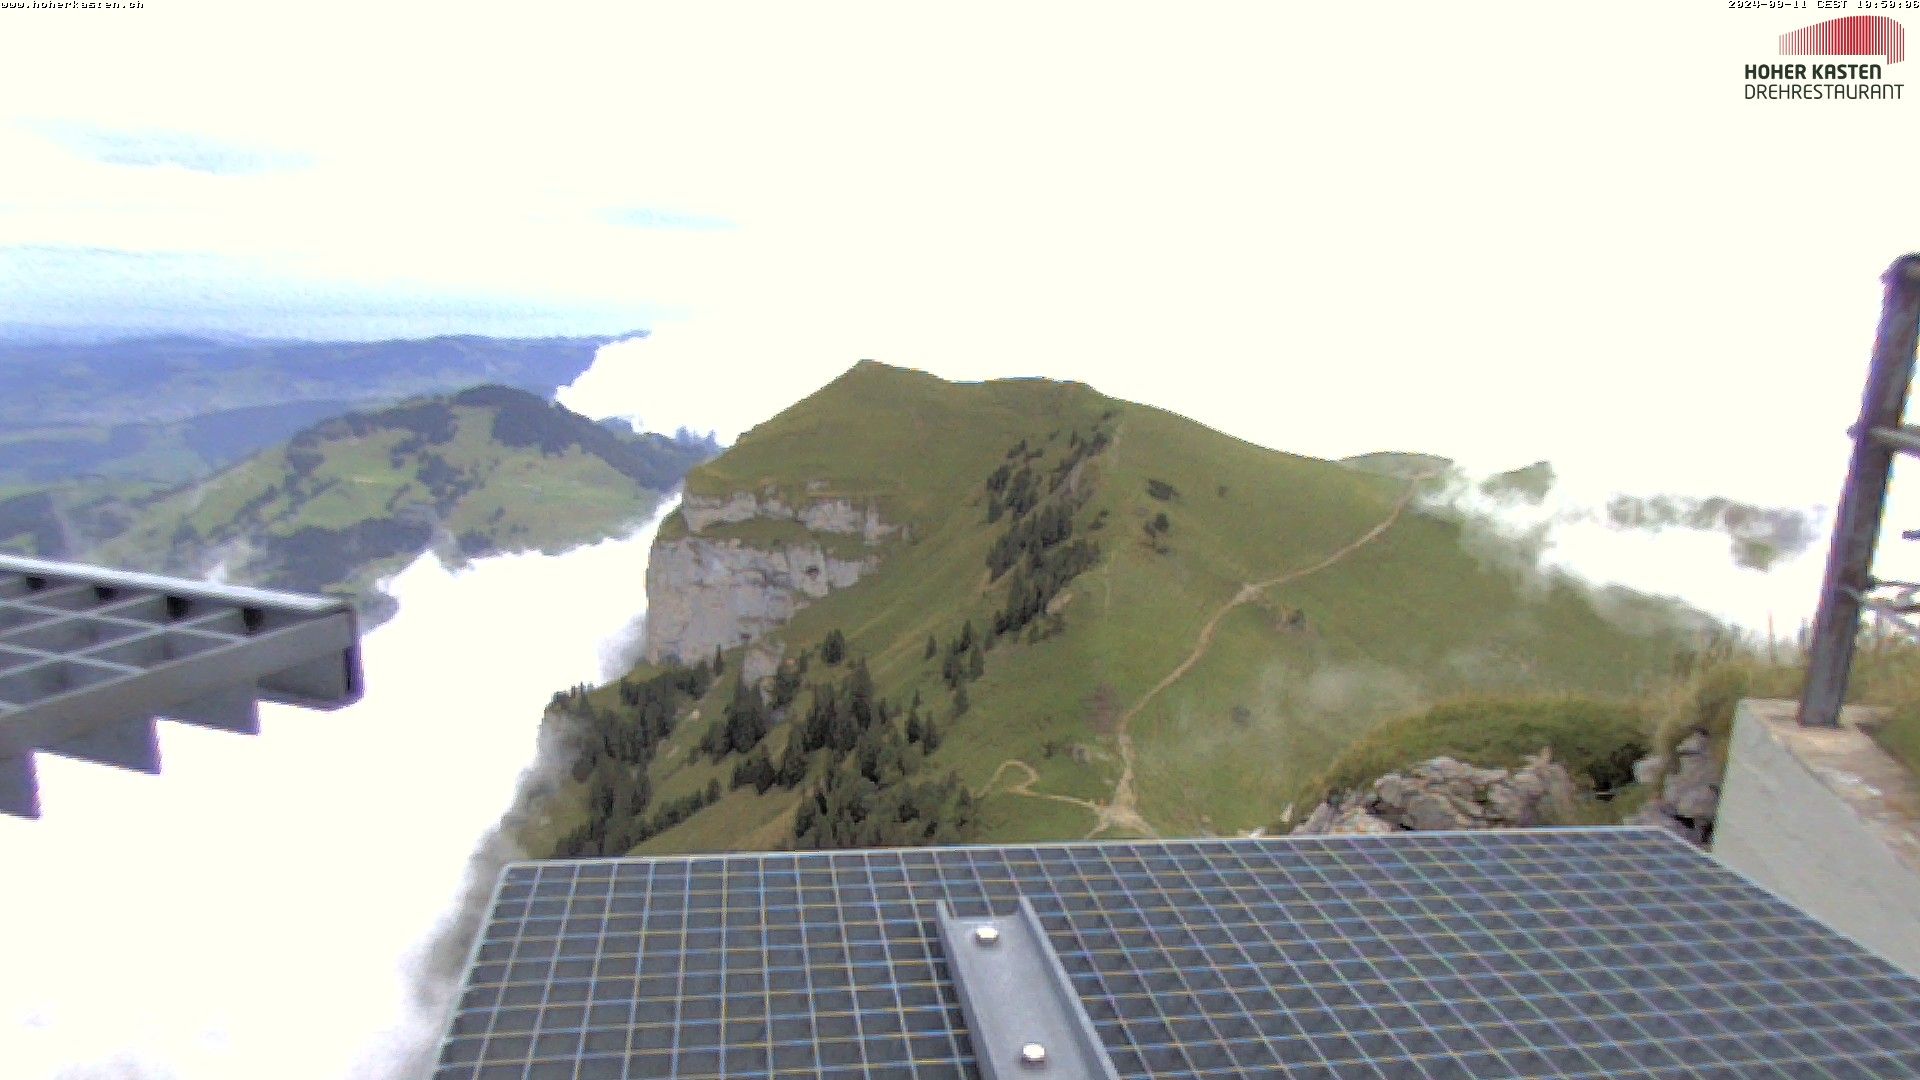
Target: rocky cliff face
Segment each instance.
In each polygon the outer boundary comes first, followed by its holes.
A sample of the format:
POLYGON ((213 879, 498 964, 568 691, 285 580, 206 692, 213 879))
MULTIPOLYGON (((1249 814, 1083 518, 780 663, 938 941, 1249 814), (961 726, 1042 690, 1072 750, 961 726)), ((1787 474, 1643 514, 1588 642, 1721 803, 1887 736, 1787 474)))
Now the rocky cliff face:
MULTIPOLYGON (((1576 791, 1571 776, 1544 751, 1517 770, 1477 768, 1444 756, 1432 759, 1316 806, 1294 834, 1367 834, 1415 831, 1544 826, 1563 823, 1576 791)), ((1703 847, 1710 841, 1717 810, 1722 772, 1705 732, 1695 731, 1677 745, 1670 760, 1660 755, 1643 759, 1635 765, 1636 781, 1653 789, 1648 802, 1622 824, 1662 826, 1703 847)))
POLYGON ((877 545, 900 530, 882 520, 873 505, 859 508, 844 500, 820 500, 789 507, 776 496, 742 492, 723 499, 688 496, 679 510, 690 535, 655 542, 647 570, 648 611, 644 655, 649 663, 698 660, 719 648, 749 647, 742 670, 750 681, 773 673, 783 652, 765 637, 784 626, 798 609, 836 589, 849 587, 880 564, 879 552, 856 559, 831 556, 819 542, 791 541, 765 549, 736 539, 702 534, 718 525, 746 522, 758 518, 798 522, 809 532, 859 535, 868 545, 877 545))
POLYGON ((1670 829, 1698 845, 1705 845, 1710 841, 1716 817, 1724 766, 1716 761, 1707 734, 1696 730, 1677 745, 1670 760, 1662 755, 1642 759, 1635 767, 1636 781, 1646 785, 1656 785, 1653 797, 1625 823, 1636 825, 1656 825, 1670 829))
POLYGON ((868 544, 876 544, 894 533, 897 527, 883 523, 872 504, 860 509, 843 499, 809 501, 800 507, 787 506, 776 493, 757 496, 748 492, 738 492, 726 498, 687 496, 680 510, 690 533, 699 534, 715 524, 744 522, 755 519, 792 520, 815 532, 861 535, 868 544))

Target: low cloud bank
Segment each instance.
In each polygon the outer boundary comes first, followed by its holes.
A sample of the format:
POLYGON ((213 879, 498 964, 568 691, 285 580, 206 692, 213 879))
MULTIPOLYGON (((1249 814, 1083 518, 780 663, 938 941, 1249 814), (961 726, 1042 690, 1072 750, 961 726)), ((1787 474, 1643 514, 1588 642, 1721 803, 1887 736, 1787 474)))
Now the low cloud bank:
POLYGON ((9 1077, 380 1079, 415 1075, 432 1053, 480 900, 500 865, 515 856, 500 814, 541 772, 533 768, 543 711, 555 690, 600 677, 602 649, 625 641, 644 602, 645 567, 652 536, 671 503, 626 536, 551 556, 530 553, 481 558, 456 571, 427 554, 388 581, 400 612, 364 638, 367 696, 333 714, 266 706, 257 738, 163 724, 163 774, 151 777, 43 756, 43 820, 0 820, 0 858, 28 888, 0 890, 0 924, 36 929, 15 938, 0 985, 0 1056, 9 1077))
POLYGON ((1644 610, 1620 594, 1619 589, 1677 598, 1705 613, 1754 634, 1788 636, 1810 617, 1818 596, 1829 519, 1826 507, 1768 507, 1716 496, 1623 493, 1590 474, 1567 475, 1545 461, 1517 469, 1475 473, 1451 464, 1429 484, 1418 503, 1424 512, 1456 517, 1468 525, 1462 543, 1486 561, 1570 576, 1602 589, 1601 611, 1630 620, 1644 617, 1644 610))
POLYGON ((848 350, 824 347, 796 328, 789 334, 776 327, 760 328, 759 320, 742 320, 737 324, 710 319, 655 327, 647 336, 602 345, 590 369, 554 395, 563 406, 595 419, 622 418, 639 430, 713 437, 722 445, 731 445, 744 431, 770 418, 852 366, 862 357, 848 350))

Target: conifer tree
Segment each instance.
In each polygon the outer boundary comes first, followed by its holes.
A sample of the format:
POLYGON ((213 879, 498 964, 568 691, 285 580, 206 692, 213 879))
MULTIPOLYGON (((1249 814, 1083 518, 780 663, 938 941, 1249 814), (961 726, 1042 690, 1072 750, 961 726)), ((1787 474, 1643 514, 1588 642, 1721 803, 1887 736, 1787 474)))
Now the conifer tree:
POLYGON ((798 784, 805 778, 808 762, 807 752, 798 738, 790 736, 777 770, 777 781, 782 787, 790 789, 798 784))

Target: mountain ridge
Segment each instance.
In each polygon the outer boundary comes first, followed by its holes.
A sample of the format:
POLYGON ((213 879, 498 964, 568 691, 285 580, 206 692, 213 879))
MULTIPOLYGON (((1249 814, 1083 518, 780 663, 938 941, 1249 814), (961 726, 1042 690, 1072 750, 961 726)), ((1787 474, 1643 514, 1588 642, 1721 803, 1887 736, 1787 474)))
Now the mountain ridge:
MULTIPOLYGON (((1245 831, 1279 818, 1285 794, 1377 721, 1458 692, 1513 689, 1627 692, 1695 628, 1694 616, 1645 597, 1619 601, 1651 620, 1631 629, 1576 584, 1523 565, 1494 565, 1462 547, 1464 523, 1407 500, 1418 483, 1254 446, 1160 409, 1105 397, 1086 385, 1026 379, 961 384, 871 362, 859 364, 687 475, 687 502, 662 525, 654 554, 679 549, 720 562, 841 543, 873 565, 856 579, 813 596, 752 566, 722 587, 741 597, 785 591, 779 616, 736 626, 715 674, 709 656, 657 656, 614 686, 567 697, 558 710, 610 742, 583 752, 580 781, 608 754, 646 775, 649 797, 682 800, 671 825, 621 831, 581 811, 585 791, 564 789, 536 838, 580 853, 637 837, 640 851, 795 844, 899 832, 869 815, 901 791, 925 790, 942 808, 901 820, 937 832, 963 820, 976 836, 1004 841, 1074 837, 1117 823, 1100 806, 1138 806, 1107 833, 1245 831), (672 718, 641 755, 618 756, 624 712, 638 706, 672 718), (893 530, 873 537, 806 527, 818 507, 840 525, 872 519, 893 530), (641 689, 690 665, 710 672, 669 695, 641 689), (745 669, 758 680, 764 721, 731 684, 745 669), (1013 762, 1029 775, 1019 791, 993 785, 1013 762), (714 509, 752 506, 735 521, 714 509), (1235 603, 1254 582, 1272 587, 1235 603), (833 734, 852 708, 855 726, 833 734), (1193 649, 1211 625, 1210 648, 1193 649)), ((673 584, 649 575, 650 605, 671 606, 673 584)), ((603 810, 626 788, 612 776, 599 782, 603 810)))

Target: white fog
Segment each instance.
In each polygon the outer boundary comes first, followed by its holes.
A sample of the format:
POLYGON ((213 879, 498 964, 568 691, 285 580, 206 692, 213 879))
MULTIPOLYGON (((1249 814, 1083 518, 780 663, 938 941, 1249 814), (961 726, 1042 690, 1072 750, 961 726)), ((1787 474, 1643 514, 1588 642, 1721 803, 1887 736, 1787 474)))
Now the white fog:
POLYGON ((437 1040, 439 1019, 415 1008, 413 967, 463 885, 470 853, 507 806, 517 779, 532 760, 542 707, 555 690, 601 677, 602 657, 617 648, 644 607, 644 567, 658 516, 627 535, 556 556, 517 554, 481 559, 456 573, 425 555, 389 582, 400 613, 364 637, 365 698, 334 714, 265 705, 260 736, 244 737, 162 723, 163 772, 154 778, 42 755, 42 820, 0 819, 0 858, 14 875, 0 895, 0 923, 10 928, 5 980, 0 980, 0 1060, 8 1077, 382 1077, 402 1053, 437 1040))

